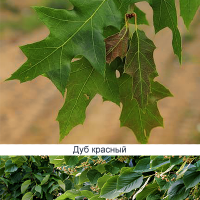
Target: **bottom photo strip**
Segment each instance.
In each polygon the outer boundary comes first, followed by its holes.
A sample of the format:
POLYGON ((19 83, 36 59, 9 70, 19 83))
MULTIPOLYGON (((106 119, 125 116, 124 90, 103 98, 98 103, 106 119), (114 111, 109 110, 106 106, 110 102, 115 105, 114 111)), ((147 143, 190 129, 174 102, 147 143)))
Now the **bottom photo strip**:
POLYGON ((170 200, 180 200, 185 199, 190 200, 198 200, 200 196, 200 156, 51 156, 42 155, 38 156, 0 156, 0 200, 18 200, 45 199, 50 200, 54 199, 61 200, 85 200, 116 199, 157 200, 161 199, 170 200))

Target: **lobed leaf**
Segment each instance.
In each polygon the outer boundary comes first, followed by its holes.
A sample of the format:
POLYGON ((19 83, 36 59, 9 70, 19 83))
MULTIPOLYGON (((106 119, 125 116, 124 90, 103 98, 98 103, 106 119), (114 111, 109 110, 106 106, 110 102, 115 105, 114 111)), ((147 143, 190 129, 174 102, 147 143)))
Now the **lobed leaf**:
POLYGON ((133 83, 132 84, 133 89, 132 94, 132 98, 136 99, 140 107, 142 108, 146 107, 146 106, 148 102, 148 97, 151 91, 150 78, 150 76, 154 73, 155 76, 157 76, 156 69, 153 57, 153 53, 156 47, 155 46, 151 40, 147 38, 144 32, 139 30, 136 30, 132 38, 131 43, 129 50, 127 54, 125 66, 125 73, 129 74, 132 78, 133 83))
POLYGON ((172 43, 174 51, 174 53, 178 56, 180 64, 182 61, 182 45, 181 38, 179 30, 177 26, 177 13, 175 4, 175 0, 149 0, 149 2, 153 10, 154 16, 154 23, 155 31, 156 33, 165 28, 168 27, 172 30, 173 35, 173 39, 172 43))
POLYGON ((108 26, 113 26, 119 30, 122 28, 124 21, 123 19, 131 0, 96 0, 90 1, 74 0, 70 0, 74 6, 73 10, 54 9, 45 7, 34 7, 34 9, 37 13, 39 17, 50 30, 50 34, 46 39, 36 43, 22 46, 21 49, 28 59, 8 80, 12 80, 17 79, 21 82, 29 81, 37 77, 37 76, 45 74, 55 84, 63 95, 65 91, 66 81, 69 77, 71 66, 71 60, 78 55, 82 55, 87 59, 97 72, 104 76, 106 67, 106 56, 104 39, 103 34, 103 29, 108 26))
POLYGON ((152 129, 159 126, 163 126, 163 120, 161 116, 157 107, 157 101, 168 96, 171 96, 171 93, 163 86, 157 82, 151 82, 152 92, 150 96, 149 97, 149 104, 143 109, 141 109, 136 100, 132 98, 132 81, 130 76, 125 74, 119 78, 119 87, 121 99, 123 106, 120 118, 121 126, 126 126, 131 129, 134 133, 137 139, 140 143, 147 143, 152 129))
POLYGON ((123 58, 125 57, 128 49, 128 45, 129 33, 126 27, 120 31, 120 32, 109 37, 105 39, 106 47, 106 62, 110 64, 112 62, 118 57, 123 58))
MULTIPOLYGON (((174 53, 178 56, 180 64, 182 61, 182 45, 181 38, 179 30, 177 26, 177 13, 175 4, 175 0, 132 0, 132 3, 136 3, 138 2, 145 1, 149 3, 153 10, 153 15, 155 32, 157 33, 161 30, 167 27, 171 29, 173 34, 173 39, 172 44, 174 51, 174 53)), ((191 0, 187 0, 189 1, 191 0)), ((197 0, 193 0, 195 1, 197 0)))
MULTIPOLYGON (((39 17, 49 29, 50 33, 48 37, 42 41, 20 47, 28 59, 8 80, 18 79, 22 82, 30 81, 40 75, 47 76, 64 96, 67 87, 67 93, 64 106, 60 110, 57 118, 60 128, 60 141, 76 126, 83 123, 85 119, 85 113, 89 104, 96 94, 100 94, 104 100, 112 101, 118 105, 122 102, 123 106, 120 118, 121 126, 126 126, 133 130, 138 141, 142 143, 147 143, 151 130, 158 126, 163 126, 163 120, 160 114, 157 106, 157 102, 164 97, 172 96, 170 92, 160 84, 153 79, 158 76, 153 57, 155 46, 151 40, 147 38, 144 32, 137 29, 131 38, 129 46, 129 38, 128 23, 136 23, 133 17, 124 27, 124 16, 129 8, 128 13, 134 11, 137 15, 137 20, 138 24, 148 24, 145 13, 140 10, 136 5, 130 6, 132 4, 143 1, 147 1, 153 9, 154 17, 154 25, 156 33, 167 27, 171 29, 173 34, 173 39, 172 43, 175 54, 179 57, 180 63, 182 59, 181 37, 177 24, 177 16, 175 0, 95 0, 91 1, 83 0, 70 0, 74 7, 71 11, 67 10, 47 8, 45 7, 34 7, 39 17), (115 58, 126 58, 124 69, 120 68, 123 61, 115 58), (115 73, 118 68, 121 76, 118 81, 115 73), (114 35, 108 34, 112 32, 114 35)), ((200 0, 180 0, 181 14, 188 28, 200 4, 200 0)), ((23 163, 23 156, 18 160, 13 160, 13 163, 5 163, 5 167, 8 172, 16 171, 23 163)), ((68 164, 78 163, 78 159, 71 157, 68 164)), ((53 159, 55 164, 60 164, 64 160, 56 161, 53 159)), ((182 162, 179 160, 170 160, 176 163, 182 162)), ((37 161, 32 157, 34 163, 41 164, 37 161)), ((112 167, 113 172, 119 169, 112 167)), ((145 169, 146 172, 150 170, 145 169)))
POLYGON ((119 91, 117 86, 117 81, 115 73, 116 69, 116 64, 115 62, 110 66, 107 67, 105 78, 95 71, 88 61, 84 58, 80 59, 82 60, 77 61, 72 64, 72 70, 69 81, 67 85, 68 90, 64 106, 62 108, 59 112, 57 119, 59 121, 60 129, 60 140, 62 140, 73 128, 79 124, 83 124, 85 117, 85 112, 87 107, 96 94, 100 94, 107 99, 114 102, 119 105, 120 100, 119 97, 119 91))

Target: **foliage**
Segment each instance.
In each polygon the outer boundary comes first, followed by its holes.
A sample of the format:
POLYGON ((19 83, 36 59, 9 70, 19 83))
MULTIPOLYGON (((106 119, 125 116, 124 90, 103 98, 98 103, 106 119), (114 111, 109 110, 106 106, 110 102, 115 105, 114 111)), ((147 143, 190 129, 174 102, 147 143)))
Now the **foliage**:
MULTIPOLYGON (((33 7, 39 17, 50 30, 49 36, 45 39, 39 42, 22 46, 21 49, 28 59, 8 80, 12 80, 17 79, 21 82, 27 82, 41 75, 49 78, 62 94, 64 97, 67 89, 67 93, 64 106, 60 111, 57 119, 60 126, 60 141, 77 125, 84 123, 85 117, 85 112, 87 107, 96 94, 100 94, 104 100, 111 101, 120 106, 120 102, 123 104, 120 118, 121 126, 125 126, 132 129, 137 139, 141 143, 147 143, 152 129, 158 126, 163 126, 163 120, 160 114, 157 106, 157 102, 166 97, 172 96, 170 92, 163 86, 154 80, 158 75, 153 57, 154 51, 156 48, 154 44, 138 26, 140 24, 148 24, 145 13, 136 6, 136 2, 147 1, 152 8, 154 15, 153 17, 155 32, 156 33, 167 27, 171 29, 173 35, 172 46, 181 64, 182 58, 181 36, 178 27, 175 0, 94 0, 90 1, 74 0, 69 0, 73 5, 73 10, 57 9, 42 7, 33 7), (120 78, 115 77, 116 71, 120 71, 120 78)), ((181 15, 188 28, 200 4, 200 0, 195 0, 191 2, 187 0, 180 0, 180 5, 181 15)))
POLYGON ((170 200, 195 199, 200 196, 200 156, 2 156, 0 162, 0 177, 1 199, 54 199, 62 200, 69 199, 75 200, 84 199, 94 200, 115 199, 134 199, 139 200, 166 199, 170 200))
POLYGON ((1 156, 0 159, 0 199, 5 200, 28 200, 37 198, 40 199, 47 199, 49 200, 54 199, 60 194, 58 193, 62 193, 67 189, 71 189, 69 184, 67 180, 68 175, 62 171, 61 171, 54 167, 54 164, 49 163, 49 157, 45 156, 1 156))

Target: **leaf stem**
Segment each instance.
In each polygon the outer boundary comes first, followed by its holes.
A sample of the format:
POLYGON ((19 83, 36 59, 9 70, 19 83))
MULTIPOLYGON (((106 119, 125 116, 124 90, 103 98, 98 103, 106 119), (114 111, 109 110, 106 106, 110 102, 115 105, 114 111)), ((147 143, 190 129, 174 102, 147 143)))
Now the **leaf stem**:
POLYGON ((135 19, 135 26, 136 32, 138 28, 137 21, 137 15, 134 11, 135 19))

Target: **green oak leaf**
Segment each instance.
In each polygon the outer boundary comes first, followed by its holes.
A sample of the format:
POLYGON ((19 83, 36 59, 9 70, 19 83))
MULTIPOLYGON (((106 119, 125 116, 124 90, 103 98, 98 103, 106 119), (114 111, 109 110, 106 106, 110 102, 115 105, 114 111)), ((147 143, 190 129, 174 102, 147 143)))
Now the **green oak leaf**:
POLYGON ((154 23, 155 31, 156 33, 165 28, 168 27, 172 30, 173 36, 172 46, 173 45, 174 52, 179 58, 180 64, 182 61, 182 45, 181 38, 179 30, 177 26, 177 15, 175 3, 175 0, 148 0, 153 10, 154 16, 154 23))
POLYGON ((136 30, 132 38, 130 47, 128 52, 127 55, 125 66, 125 73, 129 74, 132 78, 132 87, 133 89, 132 94, 132 98, 136 99, 140 107, 143 108, 148 104, 148 97, 151 91, 150 77, 153 73, 155 77, 156 75, 157 77, 156 69, 153 56, 153 53, 156 47, 155 46, 151 40, 147 38, 144 32, 139 30, 136 30))
MULTIPOLYGON (((182 45, 181 38, 179 30, 177 26, 177 13, 175 5, 175 0, 133 0, 130 2, 135 3, 145 1, 149 3, 153 10, 154 16, 154 22, 155 32, 157 33, 161 30, 167 27, 169 27, 172 31, 173 35, 173 39, 172 43, 174 51, 174 53, 178 56, 180 64, 182 61, 182 45)), ((189 1, 191 0, 187 0, 189 1)))
POLYGON ((120 102, 118 84, 117 79, 115 73, 117 64, 117 60, 107 67, 105 78, 98 73, 84 57, 80 60, 72 63, 72 69, 67 87, 67 94, 64 106, 62 108, 59 112, 57 119, 59 121, 60 129, 60 140, 62 140, 71 130, 73 128, 79 124, 83 124, 85 117, 85 112, 87 107, 96 94, 100 94, 107 99, 119 105, 120 102))
POLYGON ((130 128, 134 133, 137 139, 140 143, 147 143, 152 129, 159 126, 163 126, 163 120, 159 112, 157 105, 157 101, 162 99, 166 97, 172 96, 170 92, 163 86, 157 82, 155 82, 151 81, 151 84, 152 92, 149 97, 149 102, 145 109, 141 109, 136 100, 132 98, 132 79, 129 75, 125 74, 119 78, 119 87, 121 99, 121 101, 123 105, 122 112, 120 118, 121 126, 125 126, 130 128))
POLYGON ((188 30, 190 25, 190 24, 192 21, 194 17, 196 12, 198 9, 200 5, 200 0, 180 0, 180 13, 182 17, 187 28, 188 30))
POLYGON ((52 80, 63 94, 65 89, 66 79, 68 79, 70 71, 71 61, 76 56, 81 55, 88 59, 91 64, 101 75, 105 76, 106 60, 106 56, 104 39, 103 34, 103 29, 108 26, 112 26, 120 30, 124 24, 124 15, 127 11, 131 0, 95 0, 91 1, 83 0, 70 0, 74 6, 74 10, 55 9, 44 7, 34 7, 34 9, 37 13, 39 17, 50 30, 49 36, 45 39, 39 42, 22 46, 21 49, 28 59, 8 80, 18 79, 22 82, 30 81, 40 75, 45 75, 52 80), (59 81, 53 79, 59 75, 59 81))
POLYGON ((61 71, 60 69, 56 70, 53 70, 42 75, 50 79, 52 82, 61 93, 64 97, 66 88, 66 86, 69 78, 70 70, 71 72, 70 67, 68 64, 68 66, 62 67, 61 71))

